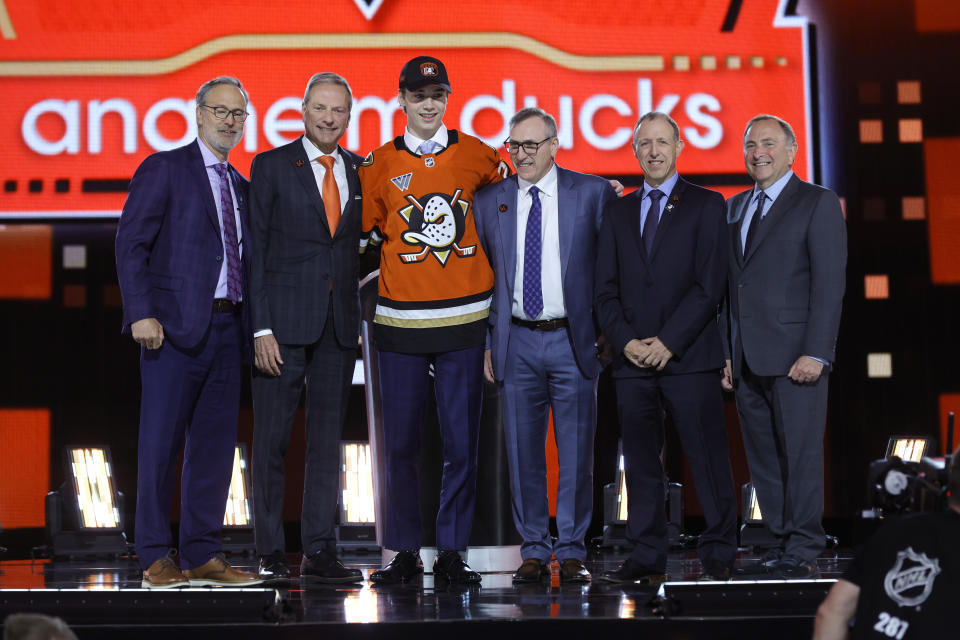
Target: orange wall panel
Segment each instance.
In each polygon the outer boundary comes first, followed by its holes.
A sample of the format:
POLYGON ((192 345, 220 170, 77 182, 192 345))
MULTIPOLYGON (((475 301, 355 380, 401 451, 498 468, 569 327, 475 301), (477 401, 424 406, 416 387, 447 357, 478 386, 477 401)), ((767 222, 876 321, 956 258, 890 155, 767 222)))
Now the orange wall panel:
POLYGON ((939 32, 960 31, 960 4, 955 0, 914 0, 916 27, 917 32, 939 32))
MULTIPOLYGON (((933 455, 945 455, 946 451, 947 437, 947 417, 949 412, 954 412, 955 416, 960 417, 960 393, 946 393, 939 396, 939 407, 940 423, 939 428, 940 438, 937 449, 933 455)), ((955 427, 953 447, 956 451, 960 437, 960 419, 955 427)))
POLYGON ((932 138, 924 142, 924 159, 926 171, 926 183, 931 274, 931 281, 936 284, 953 284, 960 283, 960 185, 953 169, 955 161, 960 153, 960 138, 932 138))
POLYGON ((48 225, 0 225, 0 299, 47 299, 51 298, 52 246, 52 227, 48 225))
POLYGON ((0 440, 3 444, 3 455, 0 470, 0 525, 5 529, 44 526, 44 498, 49 489, 50 437, 50 411, 46 409, 0 409, 0 440))

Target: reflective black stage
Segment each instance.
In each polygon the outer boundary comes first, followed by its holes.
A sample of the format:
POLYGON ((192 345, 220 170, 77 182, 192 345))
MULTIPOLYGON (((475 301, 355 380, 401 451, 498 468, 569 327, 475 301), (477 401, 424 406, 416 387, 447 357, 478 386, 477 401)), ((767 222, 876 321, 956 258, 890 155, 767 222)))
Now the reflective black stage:
MULTIPOLYGON (((353 587, 301 586, 296 579, 288 588, 250 589, 194 589, 154 591, 140 590, 141 573, 135 560, 9 560, 0 563, 0 618, 17 611, 37 611, 62 616, 81 638, 200 638, 317 638, 321 637, 398 638, 524 638, 541 636, 594 638, 642 634, 643 638, 719 639, 765 637, 780 640, 810 637, 816 607, 849 562, 849 553, 831 554, 818 559, 821 581, 696 583, 702 568, 693 551, 673 552, 668 565, 669 579, 658 596, 658 588, 604 583, 596 577, 618 565, 625 556, 611 552, 591 555, 586 564, 596 579, 589 585, 561 584, 555 563, 550 585, 512 585, 510 573, 485 573, 480 587, 452 587, 436 584, 429 574, 413 584, 374 588, 366 581, 353 587)), ((345 563, 362 568, 365 578, 379 565, 379 554, 344 556, 345 563)), ((234 556, 232 563, 255 569, 254 558, 234 556)), ((299 557, 290 555, 290 567, 298 567, 299 557)), ((744 553, 739 562, 757 559, 744 553)))

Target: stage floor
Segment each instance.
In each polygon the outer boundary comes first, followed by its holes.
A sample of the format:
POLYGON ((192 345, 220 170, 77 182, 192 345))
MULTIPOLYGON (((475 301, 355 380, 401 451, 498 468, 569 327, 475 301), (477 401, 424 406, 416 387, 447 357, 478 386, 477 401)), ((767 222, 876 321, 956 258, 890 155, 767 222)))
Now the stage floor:
MULTIPOLYGON (((672 551, 668 564, 669 581, 661 588, 611 584, 597 579, 586 585, 560 583, 556 562, 550 584, 513 585, 510 573, 486 573, 480 586, 456 587, 435 584, 431 573, 407 585, 373 587, 366 579, 380 564, 380 554, 345 555, 345 564, 363 569, 365 581, 353 586, 301 586, 297 579, 284 588, 140 590, 141 573, 136 559, 100 560, 12 560, 0 562, 0 617, 18 611, 36 611, 62 616, 81 638, 161 637, 173 633, 186 638, 213 636, 299 638, 330 632, 355 637, 405 637, 415 632, 419 637, 518 637, 540 632, 578 635, 624 631, 636 624, 636 631, 653 638, 747 638, 778 634, 778 640, 809 638, 816 606, 849 563, 850 553, 827 553, 818 560, 819 581, 767 581, 696 582, 702 569, 694 551, 672 551)), ((616 566, 626 557, 623 553, 593 552, 586 564, 595 577, 616 566)), ((254 557, 231 557, 233 564, 255 569, 254 557)), ((299 556, 289 555, 291 568, 299 567, 299 556)), ((740 562, 753 561, 756 557, 742 552, 740 562)))

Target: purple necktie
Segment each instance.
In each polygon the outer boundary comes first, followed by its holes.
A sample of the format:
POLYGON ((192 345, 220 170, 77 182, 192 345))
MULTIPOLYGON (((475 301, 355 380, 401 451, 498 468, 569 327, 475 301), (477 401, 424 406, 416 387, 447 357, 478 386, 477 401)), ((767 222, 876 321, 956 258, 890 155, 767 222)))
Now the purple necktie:
POLYGON ((539 189, 535 186, 531 186, 529 190, 532 199, 532 203, 526 225, 524 249, 523 296, 523 307, 526 314, 531 320, 536 319, 540 314, 543 308, 541 277, 541 226, 542 212, 541 203, 538 197, 539 189))
POLYGON ((222 225, 227 266, 227 278, 228 298, 235 303, 240 301, 242 287, 238 235, 234 207, 226 164, 215 164, 214 167, 219 177, 222 225))
POLYGON ((658 189, 653 189, 648 194, 650 201, 650 205, 643 227, 642 235, 646 252, 648 256, 651 254, 658 224, 660 215, 659 201, 665 194, 658 189))
POLYGON ((746 237, 744 242, 743 251, 744 256, 746 256, 750 248, 758 227, 762 218, 763 206, 767 195, 761 190, 756 197, 757 205, 747 231, 746 237))

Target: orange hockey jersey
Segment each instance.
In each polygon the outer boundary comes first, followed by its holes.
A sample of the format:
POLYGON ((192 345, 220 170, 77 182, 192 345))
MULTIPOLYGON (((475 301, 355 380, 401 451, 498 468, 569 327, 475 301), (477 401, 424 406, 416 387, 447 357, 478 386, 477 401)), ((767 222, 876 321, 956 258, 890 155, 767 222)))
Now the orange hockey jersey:
POLYGON ((420 156, 408 151, 401 136, 370 153, 359 170, 363 193, 363 230, 369 243, 381 246, 379 296, 374 322, 374 337, 379 350, 407 353, 445 352, 484 344, 494 277, 477 235, 472 208, 474 191, 506 176, 509 170, 493 148, 470 135, 449 129, 448 146, 437 153, 420 156))

